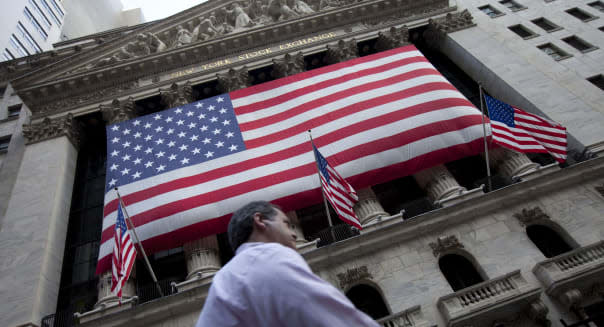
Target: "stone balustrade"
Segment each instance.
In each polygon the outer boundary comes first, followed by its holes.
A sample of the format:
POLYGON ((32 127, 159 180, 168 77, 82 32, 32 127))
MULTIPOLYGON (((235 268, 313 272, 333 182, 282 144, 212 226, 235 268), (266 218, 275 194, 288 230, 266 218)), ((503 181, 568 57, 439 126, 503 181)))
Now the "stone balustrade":
POLYGON ((492 279, 439 298, 437 304, 439 310, 447 322, 447 326, 463 326, 471 321, 473 326, 487 326, 493 321, 500 319, 506 315, 519 313, 527 309, 525 305, 539 299, 540 287, 531 285, 521 274, 520 269, 502 276, 492 279))
POLYGON ((555 297, 559 296, 560 291, 565 290, 567 285, 573 285, 573 287, 579 287, 583 286, 587 288, 597 283, 601 283, 604 272, 604 241, 600 241, 595 243, 546 260, 539 263, 533 268, 533 272, 545 287, 546 293, 555 297))
POLYGON ((385 327, 426 327, 431 326, 428 321, 424 319, 423 314, 419 305, 417 305, 406 310, 384 317, 376 321, 382 326, 385 327))

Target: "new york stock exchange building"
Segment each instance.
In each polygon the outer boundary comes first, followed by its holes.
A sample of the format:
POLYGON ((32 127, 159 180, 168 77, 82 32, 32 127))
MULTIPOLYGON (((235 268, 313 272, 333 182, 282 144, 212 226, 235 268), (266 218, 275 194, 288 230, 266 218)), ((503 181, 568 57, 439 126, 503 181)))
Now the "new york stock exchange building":
POLYGON ((604 43, 603 1, 583 0, 286 0, 227 1, 212 0, 159 21, 108 31, 55 44, 55 50, 0 63, 0 326, 194 326, 215 274, 233 256, 225 232, 230 213, 246 201, 263 199, 275 201, 296 224, 298 250, 315 273, 341 290, 359 308, 385 326, 604 326, 604 43), (567 160, 561 163, 546 153, 521 153, 488 143, 485 153, 481 93, 563 125, 567 132, 567 160), (157 276, 159 291, 139 255, 120 304, 111 291, 110 254, 116 203, 114 186, 118 186, 157 276), (328 222, 310 142, 309 128, 320 152, 356 190, 359 200, 353 207, 362 228, 351 228, 332 211, 332 225, 328 222))

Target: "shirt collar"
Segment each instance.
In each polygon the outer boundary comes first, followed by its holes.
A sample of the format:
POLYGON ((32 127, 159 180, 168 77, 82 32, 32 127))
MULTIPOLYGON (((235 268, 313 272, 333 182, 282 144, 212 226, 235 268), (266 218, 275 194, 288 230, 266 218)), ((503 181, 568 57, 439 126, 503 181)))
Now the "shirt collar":
POLYGON ((241 244, 236 251, 236 255, 246 250, 247 249, 262 245, 262 244, 266 244, 263 242, 246 242, 242 244, 241 244))

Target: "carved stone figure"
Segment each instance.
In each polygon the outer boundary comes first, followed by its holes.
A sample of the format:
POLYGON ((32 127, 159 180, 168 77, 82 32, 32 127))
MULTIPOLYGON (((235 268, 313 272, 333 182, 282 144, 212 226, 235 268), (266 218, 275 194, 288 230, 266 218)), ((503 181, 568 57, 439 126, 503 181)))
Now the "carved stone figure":
POLYGON ((231 10, 223 9, 226 12, 227 16, 230 16, 231 20, 234 21, 234 29, 241 29, 253 26, 254 22, 250 18, 246 11, 249 7, 244 8, 238 3, 234 3, 231 10))
POLYGON ((288 4, 293 11, 300 15, 302 15, 311 14, 315 12, 308 4, 301 0, 287 0, 288 4))
POLYGON ((191 32, 190 32, 181 25, 180 24, 177 28, 177 33, 175 39, 175 41, 173 47, 179 47, 188 44, 192 42, 192 36, 191 32))
POLYGON ((319 6, 319 11, 327 10, 339 7, 341 4, 339 0, 321 0, 319 6))
POLYGON ((165 51, 167 47, 165 43, 154 34, 148 33, 147 34, 150 39, 150 43, 153 53, 165 51))
POLYGON ((221 32, 215 27, 215 17, 210 15, 210 18, 200 17, 200 18, 200 22, 194 29, 192 35, 192 42, 199 41, 205 41, 213 38, 221 32))
POLYGON ((294 10, 289 7, 285 0, 271 0, 269 4, 267 14, 274 20, 272 21, 284 20, 300 16, 294 10))

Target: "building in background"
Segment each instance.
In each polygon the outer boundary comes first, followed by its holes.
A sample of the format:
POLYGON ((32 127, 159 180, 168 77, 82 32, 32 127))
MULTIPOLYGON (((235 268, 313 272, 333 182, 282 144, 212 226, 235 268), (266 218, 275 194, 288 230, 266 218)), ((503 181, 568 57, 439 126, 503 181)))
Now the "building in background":
POLYGON ((138 25, 145 21, 141 8, 132 9, 124 11, 123 6, 120 0, 106 0, 102 1, 86 0, 63 0, 63 5, 67 12, 64 26, 61 33, 61 39, 65 40, 77 38, 88 35, 117 28, 138 25))
POLYGON ((479 83, 492 96, 565 125, 569 136, 569 160, 561 166, 545 155, 525 155, 501 149, 490 152, 493 190, 486 189, 486 158, 481 154, 422 169, 414 174, 357 189, 361 201, 354 208, 364 228, 360 234, 343 224, 328 227, 321 203, 283 209, 298 223, 299 250, 315 272, 340 289, 359 307, 385 326, 547 326, 563 321, 569 325, 584 320, 595 326, 603 326, 604 275, 604 96, 604 24, 601 1, 487 0, 462 0, 452 7, 448 1, 332 0, 297 0, 290 6, 271 8, 265 0, 239 9, 229 1, 210 1, 159 21, 89 35, 61 43, 58 49, 0 64, 0 234, 0 297, 0 324, 4 326, 70 326, 78 322, 83 326, 192 326, 197 319, 214 273, 232 256, 224 234, 212 235, 152 254, 150 258, 165 296, 160 297, 142 263, 124 289, 126 298, 120 307, 110 292, 110 274, 94 275, 101 236, 106 166, 106 125, 343 61, 413 43, 448 80, 479 108, 479 83))
POLYGON ((0 15, 0 45, 2 53, 0 57, 0 61, 5 61, 37 54, 52 49, 52 44, 60 39, 60 32, 64 23, 66 12, 59 0, 18 0, 4 3, 0 15))

